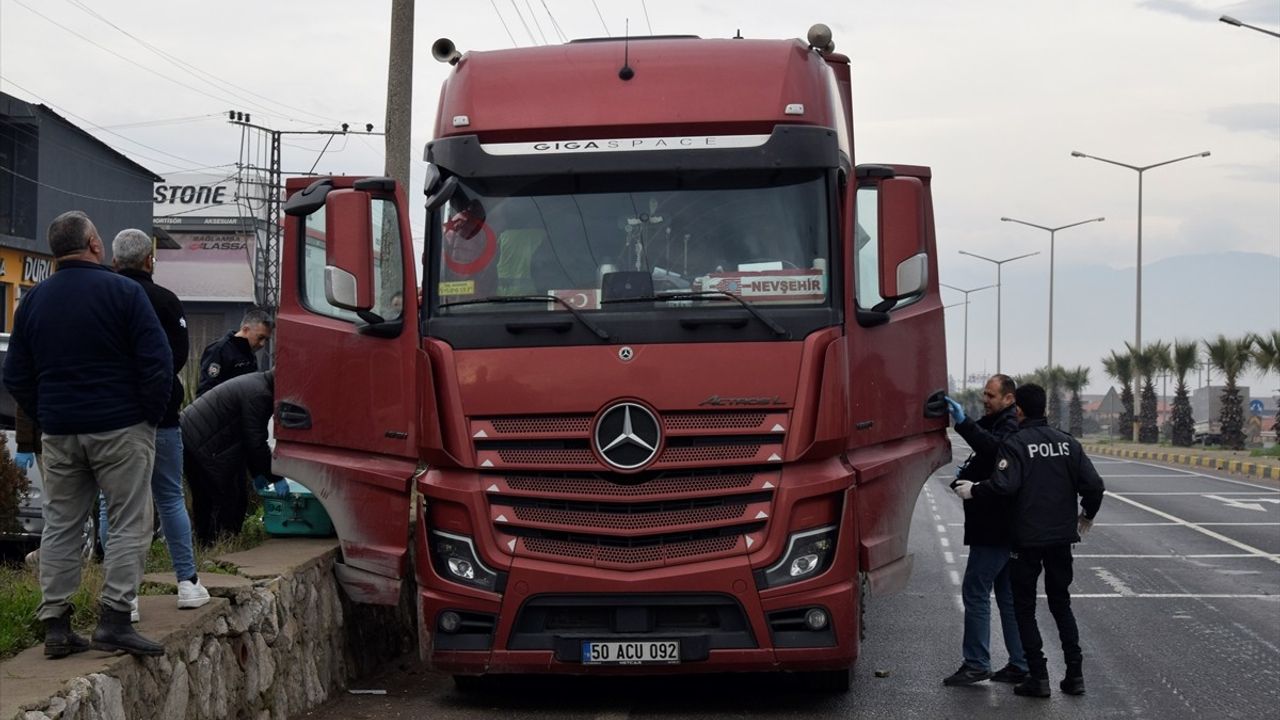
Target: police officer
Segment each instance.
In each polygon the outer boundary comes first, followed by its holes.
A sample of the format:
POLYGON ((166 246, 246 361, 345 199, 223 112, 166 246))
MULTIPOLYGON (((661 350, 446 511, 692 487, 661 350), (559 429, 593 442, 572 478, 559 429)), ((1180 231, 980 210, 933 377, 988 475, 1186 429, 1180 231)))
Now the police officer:
MULTIPOLYGON (((1017 628, 1010 577, 1011 517, 1012 499, 1007 496, 967 499, 963 504, 965 519, 963 542, 969 549, 961 592, 964 609, 963 662, 957 671, 942 681, 947 686, 968 685, 988 679, 998 682, 1019 683, 1027 677, 1027 666, 1017 628), (1009 660, 1005 666, 993 673, 990 654, 991 598, 993 589, 999 610, 1003 637, 1009 660)), ((967 418, 960 404, 950 398, 946 398, 957 431, 974 451, 968 460, 957 468, 956 479, 978 482, 989 478, 996 466, 999 449, 1006 438, 1017 431, 1019 425, 1014 404, 1015 383, 1008 375, 998 374, 988 379, 983 392, 984 416, 978 419, 967 418)))
POLYGON ((1080 695, 1085 693, 1078 628, 1070 605, 1069 587, 1072 580, 1072 547, 1091 526, 1101 503, 1105 485, 1078 442, 1068 434, 1048 426, 1045 416, 1046 396, 1042 386, 1027 383, 1014 392, 1020 428, 1001 448, 995 472, 990 480, 977 483, 959 481, 954 490, 963 499, 1008 495, 1015 496, 1014 529, 1014 551, 1011 562, 1011 577, 1018 628, 1031 675, 1013 689, 1019 696, 1050 697, 1047 667, 1035 614, 1037 581, 1043 567, 1048 606, 1056 622, 1067 668, 1059 687, 1067 694, 1080 695), (1079 517, 1076 511, 1076 496, 1081 497, 1079 517))
POLYGON ((207 346, 202 352, 200 374, 197 389, 197 397, 223 382, 235 377, 259 371, 255 354, 271 338, 274 323, 266 312, 257 308, 251 308, 244 314, 239 331, 228 334, 207 346))

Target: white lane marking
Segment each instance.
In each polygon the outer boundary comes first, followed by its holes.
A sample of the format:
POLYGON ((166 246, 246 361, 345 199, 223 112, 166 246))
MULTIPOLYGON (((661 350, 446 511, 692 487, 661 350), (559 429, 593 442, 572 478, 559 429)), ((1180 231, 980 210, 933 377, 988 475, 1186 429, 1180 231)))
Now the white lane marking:
POLYGON ((936 528, 937 532, 941 533, 945 533, 946 531, 946 526, 940 524, 936 526, 936 528))
MULTIPOLYGON (((1267 489, 1267 491, 1247 491, 1247 489, 1231 489, 1231 491, 1213 493, 1213 496, 1209 493, 1201 491, 1157 492, 1116 492, 1106 491, 1112 495, 1122 495, 1132 497, 1136 495, 1196 495, 1204 497, 1212 497, 1218 495, 1245 495, 1249 496, 1266 495, 1280 495, 1280 489, 1267 489)), ((1267 502, 1280 502, 1280 500, 1267 500, 1267 502)))
POLYGON ((963 527, 964 523, 947 523, 947 526, 952 527, 963 527))
POLYGON ((1121 460, 1123 463, 1135 465, 1143 465, 1158 469, 1172 471, 1179 473, 1181 477, 1190 476, 1201 477, 1237 485, 1254 488, 1260 490, 1272 490, 1273 488, 1243 481, 1220 477, 1190 470, 1183 470, 1176 468, 1172 468, 1131 460, 1121 460))
POLYGON ((1280 558, 1280 554, 1269 554, 1262 556, 1245 553, 1223 553, 1219 554, 1093 554, 1073 554, 1073 558, 1078 559, 1172 559, 1180 560, 1189 559, 1230 559, 1261 558, 1265 559, 1280 558))
POLYGON ((1207 528, 1202 524, 1192 523, 1173 515, 1122 496, 1115 496, 1115 499, 1151 513, 1221 541, 1238 549, 1259 556, 1266 557, 1273 562, 1280 564, 1280 558, 1276 558, 1261 550, 1207 528))
POLYGON ((933 515, 933 519, 936 521, 941 520, 941 516, 939 514, 935 513, 933 515))
POLYGON ((950 570, 949 573, 952 584, 957 586, 961 584, 961 580, 958 571, 954 570, 950 570))
POLYGON ((949 547, 950 543, 949 539, 945 537, 941 537, 939 540, 942 547, 949 547))
MULTIPOLYGON (((1208 599, 1242 599, 1280 602, 1280 595, 1256 594, 1206 594, 1184 593, 1137 593, 1130 595, 1123 595, 1116 593, 1071 593, 1071 599, 1208 599)), ((1044 600, 1048 597, 1042 593, 1037 595, 1038 599, 1044 600)), ((960 599, 961 595, 957 594, 953 597, 960 599)))
MULTIPOLYGON (((1280 526, 1280 522, 1212 522, 1190 523, 1186 521, 1179 520, 1170 522, 1128 523, 1095 523, 1093 527, 1148 527, 1185 525, 1189 526, 1212 527, 1222 526, 1235 527, 1257 527, 1280 526)), ((1116 498, 1123 500, 1125 498, 1116 498)))
POLYGON ((1126 596, 1131 596, 1135 594, 1133 590, 1122 580, 1104 568, 1100 567, 1092 567, 1091 569, 1100 580, 1116 591, 1119 595, 1126 596))
POLYGON ((1246 503, 1245 499, 1235 498, 1228 498, 1217 495, 1205 495, 1205 499, 1211 499, 1223 503, 1228 507, 1255 511, 1266 512, 1266 508, 1260 503, 1269 503, 1280 504, 1280 498, 1270 498, 1254 497, 1248 498, 1246 503))
POLYGON ((955 559, 954 554, 950 551, 944 551, 943 554, 945 562, 949 564, 955 564, 955 559))

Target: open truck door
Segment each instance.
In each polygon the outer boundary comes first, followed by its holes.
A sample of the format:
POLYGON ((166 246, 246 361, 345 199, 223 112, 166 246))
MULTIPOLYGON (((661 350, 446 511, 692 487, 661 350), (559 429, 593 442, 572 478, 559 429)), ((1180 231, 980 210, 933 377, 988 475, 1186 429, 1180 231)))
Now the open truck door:
POLYGON ((276 338, 275 471, 307 485, 332 518, 341 543, 342 558, 336 572, 350 598, 357 601, 393 605, 399 601, 401 578, 410 570, 408 557, 412 479, 418 469, 418 442, 422 429, 421 378, 428 377, 418 329, 418 293, 406 199, 403 188, 388 178, 305 178, 288 180, 276 338))
POLYGON ((850 460, 857 474, 859 542, 859 563, 872 594, 883 594, 904 588, 912 566, 907 549, 912 513, 921 487, 934 469, 950 461, 950 446, 945 433, 946 358, 943 313, 938 288, 936 243, 930 195, 930 170, 922 166, 859 165, 856 170, 856 211, 852 236, 853 285, 847 318, 850 370, 850 460))

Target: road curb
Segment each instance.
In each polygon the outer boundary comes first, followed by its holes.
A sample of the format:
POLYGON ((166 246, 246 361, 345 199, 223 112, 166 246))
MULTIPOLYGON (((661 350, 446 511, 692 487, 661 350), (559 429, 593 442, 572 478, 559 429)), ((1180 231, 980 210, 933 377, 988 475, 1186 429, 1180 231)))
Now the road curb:
POLYGON ((1091 453, 1131 459, 1149 460, 1224 471, 1264 479, 1280 480, 1280 467, 1248 461, 1231 460, 1178 452, 1135 450, 1102 445, 1084 444, 1086 451, 1091 453))

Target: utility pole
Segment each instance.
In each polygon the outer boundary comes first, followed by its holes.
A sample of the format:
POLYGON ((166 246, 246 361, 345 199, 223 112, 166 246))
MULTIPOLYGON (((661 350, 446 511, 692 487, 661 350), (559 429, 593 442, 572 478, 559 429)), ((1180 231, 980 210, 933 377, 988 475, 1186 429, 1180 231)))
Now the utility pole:
POLYGON ((414 0, 393 0, 391 19, 385 127, 385 174, 398 181, 407 193, 410 179, 413 57, 414 27, 414 0))

